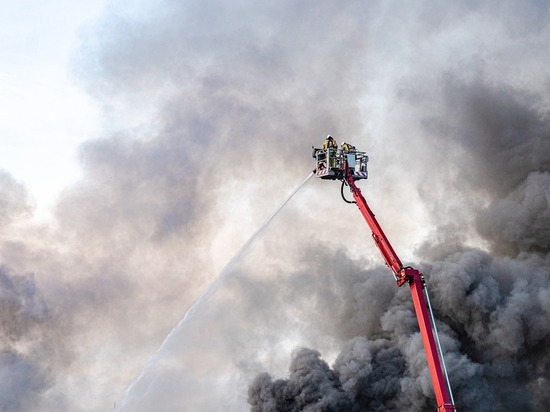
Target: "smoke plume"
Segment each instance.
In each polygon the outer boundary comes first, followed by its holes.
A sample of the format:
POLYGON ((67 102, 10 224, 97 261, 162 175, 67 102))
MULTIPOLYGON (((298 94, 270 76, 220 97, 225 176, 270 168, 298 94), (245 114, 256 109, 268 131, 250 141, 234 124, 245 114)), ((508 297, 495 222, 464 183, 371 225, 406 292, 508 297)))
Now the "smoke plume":
POLYGON ((434 410, 433 392, 409 291, 396 287, 355 207, 342 203, 337 182, 309 181, 231 268, 212 295, 183 324, 175 325, 258 227, 314 167, 310 152, 329 132, 340 142, 347 141, 370 154, 370 177, 361 188, 404 263, 418 267, 426 275, 456 402, 460 410, 541 410, 548 404, 550 329, 547 322, 550 305, 549 267, 550 77, 546 56, 550 53, 549 3, 545 1, 420 2, 405 5, 395 1, 345 2, 168 0, 109 3, 99 21, 84 31, 71 68, 77 82, 102 106, 102 133, 79 148, 83 176, 59 196, 53 221, 46 225, 33 222, 32 198, 14 176, 0 172, 0 374, 0 410, 82 411, 120 409, 125 411, 172 410, 434 410))

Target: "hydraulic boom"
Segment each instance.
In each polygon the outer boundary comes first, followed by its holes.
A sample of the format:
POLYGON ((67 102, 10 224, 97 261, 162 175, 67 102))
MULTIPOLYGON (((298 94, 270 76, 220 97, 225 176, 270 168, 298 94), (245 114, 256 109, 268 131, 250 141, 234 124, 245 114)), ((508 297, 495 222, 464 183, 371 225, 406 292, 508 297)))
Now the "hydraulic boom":
POLYGON ((333 138, 329 134, 322 149, 313 148, 312 156, 316 159, 316 167, 314 171, 317 177, 327 180, 342 180, 342 196, 347 203, 356 203, 361 213, 372 231, 372 236, 387 265, 392 271, 398 287, 408 283, 412 297, 416 314, 427 358, 429 369, 439 411, 451 412, 456 410, 443 359, 424 277, 419 271, 409 266, 404 267, 363 196, 360 189, 356 186, 355 181, 368 178, 367 166, 368 156, 363 152, 358 151, 352 146, 346 143, 342 143, 342 148, 338 149, 333 138), (348 201, 344 196, 343 189, 347 183, 355 201, 348 201))
POLYGON ((425 283, 424 276, 417 270, 410 267, 404 267, 368 205, 360 190, 356 185, 352 174, 346 162, 345 167, 345 181, 350 188, 355 201, 359 209, 372 231, 372 236, 384 259, 386 264, 392 270, 398 286, 409 283, 410 289, 427 359, 439 411, 457 411, 452 398, 446 374, 444 375, 432 328, 432 317, 427 305, 425 291, 425 283))

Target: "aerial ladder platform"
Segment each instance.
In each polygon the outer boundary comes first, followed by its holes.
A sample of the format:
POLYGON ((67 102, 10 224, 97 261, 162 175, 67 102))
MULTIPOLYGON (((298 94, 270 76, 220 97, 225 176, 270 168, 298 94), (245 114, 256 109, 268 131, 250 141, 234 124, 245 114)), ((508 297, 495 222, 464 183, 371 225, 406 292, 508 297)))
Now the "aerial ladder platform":
POLYGON ((344 143, 341 150, 333 142, 333 146, 324 144, 322 149, 313 147, 312 155, 316 160, 316 167, 314 172, 317 177, 324 180, 338 180, 342 181, 341 190, 342 198, 348 203, 355 203, 371 230, 373 239, 384 259, 386 265, 391 269, 398 287, 408 284, 414 305, 415 312, 421 334, 437 404, 437 411, 451 412, 456 410, 439 340, 436 326, 424 276, 420 271, 409 266, 404 266, 392 246, 358 187, 356 181, 368 178, 367 164, 369 159, 365 152, 358 151, 352 146, 344 143), (350 201, 344 195, 344 186, 349 187, 354 200, 350 201))

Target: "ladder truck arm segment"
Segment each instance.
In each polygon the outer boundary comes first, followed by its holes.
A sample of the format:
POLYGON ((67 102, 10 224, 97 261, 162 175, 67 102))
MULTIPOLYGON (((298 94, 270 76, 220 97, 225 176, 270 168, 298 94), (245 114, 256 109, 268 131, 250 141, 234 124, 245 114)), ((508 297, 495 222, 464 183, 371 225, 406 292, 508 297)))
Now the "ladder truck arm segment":
POLYGON ((342 196, 347 203, 355 203, 372 231, 373 239, 384 259, 385 264, 391 269, 398 287, 408 283, 426 355, 437 404, 437 411, 457 412, 446 372, 442 354, 438 339, 425 281, 423 274, 409 266, 404 267, 373 213, 355 182, 360 179, 367 179, 366 163, 369 158, 363 152, 347 153, 336 151, 331 154, 328 150, 314 149, 313 156, 317 161, 316 175, 322 179, 342 180, 342 196), (348 201, 343 195, 343 185, 348 185, 355 201, 348 201), (359 164, 356 158, 351 158, 360 153, 359 164), (351 168, 349 164, 350 159, 356 167, 351 168), (326 165, 333 165, 327 169, 326 165))

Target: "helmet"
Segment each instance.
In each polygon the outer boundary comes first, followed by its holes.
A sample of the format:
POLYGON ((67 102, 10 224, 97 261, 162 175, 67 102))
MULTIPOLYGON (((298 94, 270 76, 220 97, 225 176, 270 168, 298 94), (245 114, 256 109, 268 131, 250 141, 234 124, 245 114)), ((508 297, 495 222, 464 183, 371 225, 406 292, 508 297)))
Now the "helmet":
POLYGON ((327 139, 333 139, 333 137, 329 134, 328 136, 327 134, 327 139))

